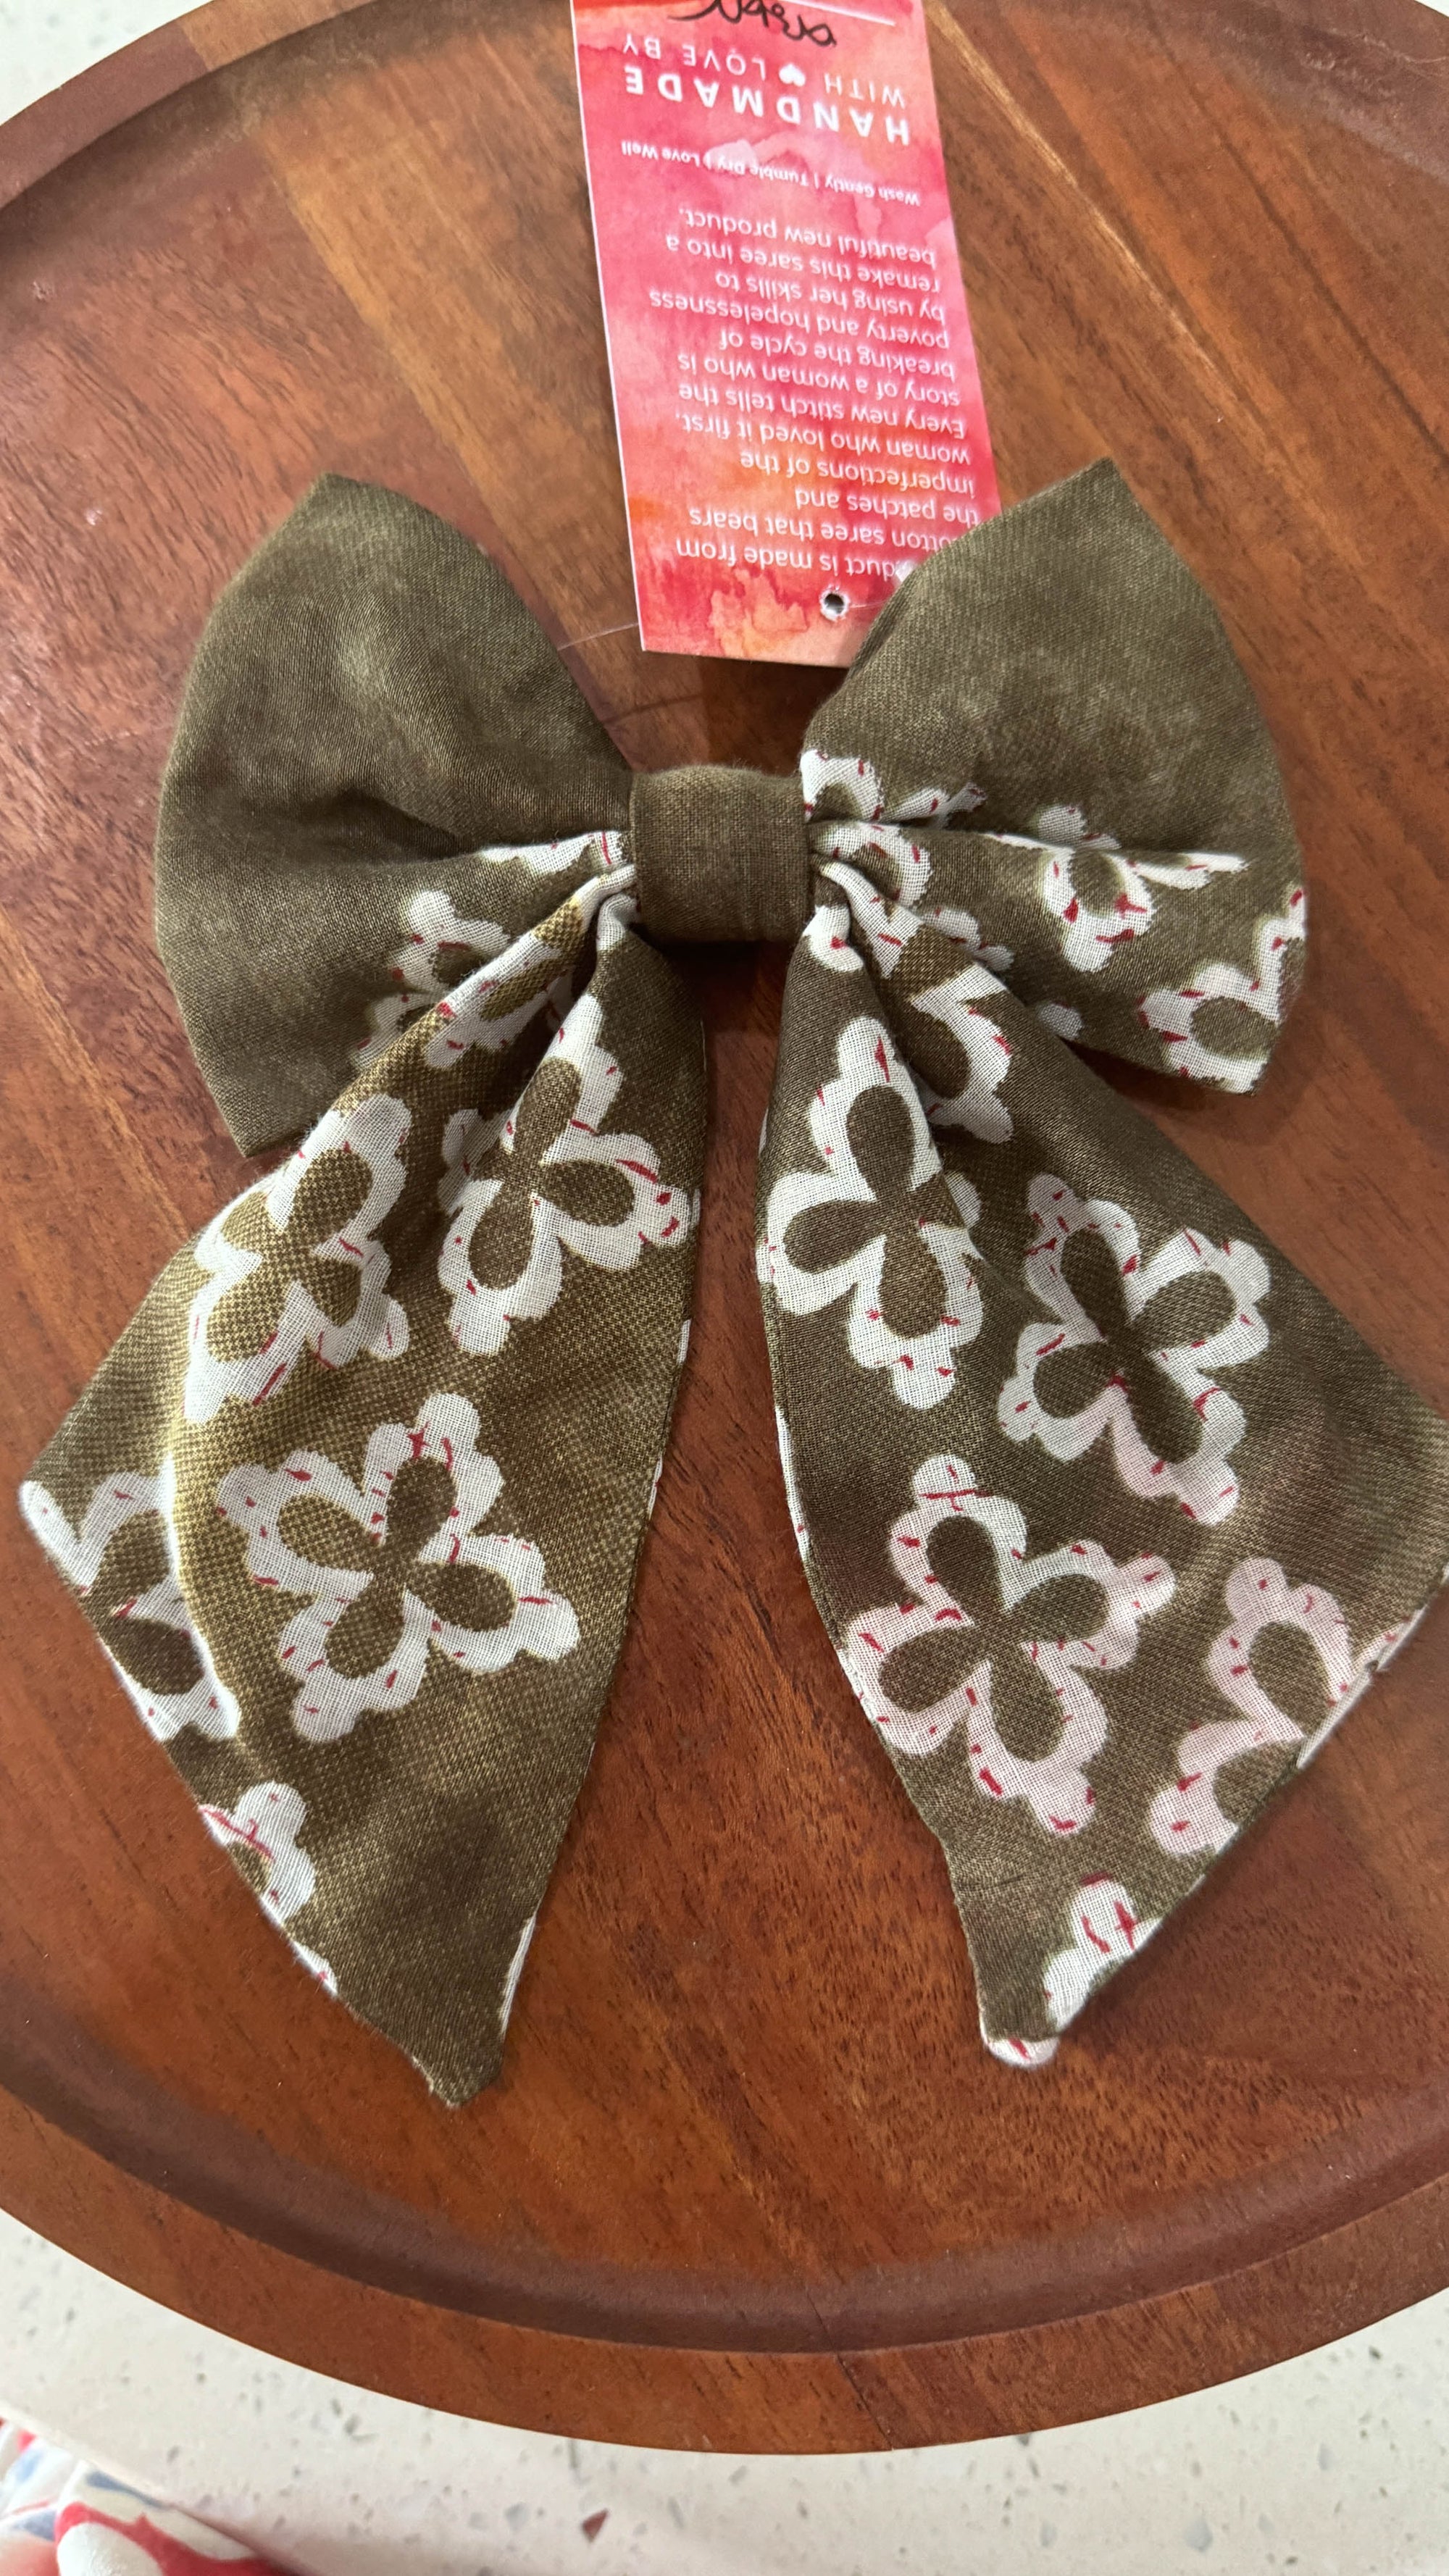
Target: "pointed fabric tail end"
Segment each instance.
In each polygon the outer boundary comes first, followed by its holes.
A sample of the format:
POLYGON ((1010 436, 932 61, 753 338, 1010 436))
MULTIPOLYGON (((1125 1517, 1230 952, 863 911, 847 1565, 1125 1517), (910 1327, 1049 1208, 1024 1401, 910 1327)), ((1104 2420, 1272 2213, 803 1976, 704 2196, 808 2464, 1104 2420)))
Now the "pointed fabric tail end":
POLYGON ((678 1374, 690 1289, 704 1112, 699 1028, 670 968, 634 935, 624 871, 589 883, 390 1042, 294 1152, 177 1254, 39 1462, 23 1500, 29 1523, 81 1601, 140 1716, 187 1783, 203 1819, 309 1975, 412 2059, 444 2102, 458 2105, 495 2077, 528 1942, 590 1753, 619 1647, 678 1374))
POLYGON ((793 1523, 816 1602, 868 1722, 945 1854, 976 1972, 983 2039, 1003 2064, 1042 2066, 1094 1991, 1137 1956, 1368 1685, 1434 1595, 1449 1559, 1449 1430, 1208 1178, 1112 1090, 924 908, 948 863, 863 816, 850 861, 818 869, 819 907, 793 957, 759 1174, 758 1267, 793 1523))

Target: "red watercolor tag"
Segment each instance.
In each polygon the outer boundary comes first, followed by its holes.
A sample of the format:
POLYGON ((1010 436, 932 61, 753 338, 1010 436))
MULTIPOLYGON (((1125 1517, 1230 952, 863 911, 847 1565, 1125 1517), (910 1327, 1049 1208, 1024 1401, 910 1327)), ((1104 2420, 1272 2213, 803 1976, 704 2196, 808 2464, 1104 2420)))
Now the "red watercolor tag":
POLYGON ((836 665, 849 664, 878 610, 915 563, 1000 507, 945 178, 921 0, 812 0, 572 0, 583 120, 642 641, 652 651, 836 665))

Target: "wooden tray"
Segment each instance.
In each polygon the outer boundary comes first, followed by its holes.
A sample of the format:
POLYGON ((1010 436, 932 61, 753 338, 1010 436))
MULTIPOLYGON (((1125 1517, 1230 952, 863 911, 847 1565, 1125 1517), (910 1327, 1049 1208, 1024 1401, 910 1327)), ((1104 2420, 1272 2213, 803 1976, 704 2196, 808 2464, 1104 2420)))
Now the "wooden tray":
MULTIPOLYGON (((1430 2292, 1449 2278, 1449 1616, 1433 1619, 1319 1763, 1033 2079, 985 2057, 944 1870, 851 1701, 802 1584, 776 1470, 750 1245, 754 1149, 774 1051, 781 960, 719 951, 690 967, 709 1020, 715 1104, 694 1350, 617 1690, 524 1981, 502 2085, 457 2114, 295 1972, 192 1812, 7 1503, 0 1574, 0 2191, 15 2213, 138 2288, 264 2348, 434 2405, 615 2440, 738 2449, 859 2449, 985 2434, 1135 2405, 1275 2360, 1430 2292)), ((564 0, 218 0, 21 117, 0 144, 12 200, 1 221, 4 586, 2 1479, 9 1492, 171 1251, 245 1179, 194 1070, 151 944, 148 851, 157 781, 189 654, 217 587, 321 468, 386 479, 454 518, 501 557, 634 761, 789 760, 827 674, 642 657, 636 644, 564 0)), ((1449 906, 1442 881, 1449 684, 1444 557, 1449 95, 1440 22, 1403 0, 929 0, 948 159, 1005 492, 1021 496, 1109 449, 1218 597, 1281 747, 1315 892, 1312 980, 1261 1098, 1194 1100, 1143 1077, 1131 1090, 1430 1398, 1449 1406, 1444 1185, 1449 906)))

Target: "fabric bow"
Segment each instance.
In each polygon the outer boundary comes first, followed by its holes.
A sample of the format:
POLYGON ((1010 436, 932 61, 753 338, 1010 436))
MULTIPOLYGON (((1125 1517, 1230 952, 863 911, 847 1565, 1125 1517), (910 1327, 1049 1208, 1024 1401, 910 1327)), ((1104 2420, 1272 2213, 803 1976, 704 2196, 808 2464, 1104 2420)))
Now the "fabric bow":
POLYGON ((1011 511, 920 564, 810 727, 796 778, 706 767, 632 776, 503 574, 460 535, 396 494, 325 480, 223 594, 198 651, 165 784, 157 850, 158 935, 198 1059, 240 1146, 309 1132, 174 1259, 43 1457, 24 1504, 211 1827, 311 1970, 459 2102, 496 2073, 515 1984, 618 1654, 687 1334, 705 1102, 699 1020, 654 939, 795 939, 759 1181, 759 1270, 785 1477, 807 1577, 848 1679, 947 1861, 974 1962, 985 2040, 1007 2062, 1040 2064, 1093 1988, 1141 1946, 1349 1704, 1443 1577, 1449 1549, 1449 1433, 1206 1177, 1077 1059, 1067 1040, 1238 1092, 1258 1078, 1299 978, 1305 916, 1296 849, 1268 736, 1211 604, 1105 462, 1011 511))

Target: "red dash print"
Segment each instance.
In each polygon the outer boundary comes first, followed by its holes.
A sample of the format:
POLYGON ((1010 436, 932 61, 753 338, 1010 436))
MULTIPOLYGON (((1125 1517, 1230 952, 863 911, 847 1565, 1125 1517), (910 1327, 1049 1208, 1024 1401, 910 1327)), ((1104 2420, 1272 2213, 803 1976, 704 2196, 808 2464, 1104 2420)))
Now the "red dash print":
POLYGON ((603 2508, 596 2511, 582 2520, 580 2528, 586 2539, 591 2543, 596 2540, 608 2518, 608 2508, 603 2508))

